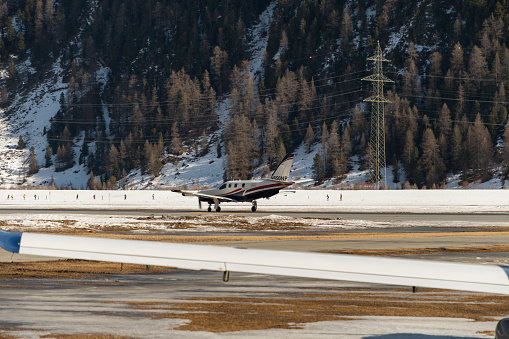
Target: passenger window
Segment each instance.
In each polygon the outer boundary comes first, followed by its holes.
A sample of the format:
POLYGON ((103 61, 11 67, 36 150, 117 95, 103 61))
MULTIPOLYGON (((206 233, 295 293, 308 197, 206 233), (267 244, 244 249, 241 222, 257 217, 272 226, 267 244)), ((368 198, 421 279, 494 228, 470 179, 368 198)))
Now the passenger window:
POLYGON ((242 185, 243 189, 245 187, 245 183, 243 183, 242 185))
POLYGON ((231 188, 231 184, 229 184, 228 187, 231 188))
POLYGON ((234 187, 237 188, 237 184, 234 184, 234 187))

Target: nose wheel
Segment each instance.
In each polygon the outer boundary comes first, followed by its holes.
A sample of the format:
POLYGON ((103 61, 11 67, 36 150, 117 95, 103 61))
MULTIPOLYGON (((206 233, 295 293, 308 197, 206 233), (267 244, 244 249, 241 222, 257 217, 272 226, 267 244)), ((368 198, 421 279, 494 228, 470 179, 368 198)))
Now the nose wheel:
POLYGON ((252 212, 256 212, 257 208, 257 203, 258 202, 254 201, 253 200, 251 210, 252 212))

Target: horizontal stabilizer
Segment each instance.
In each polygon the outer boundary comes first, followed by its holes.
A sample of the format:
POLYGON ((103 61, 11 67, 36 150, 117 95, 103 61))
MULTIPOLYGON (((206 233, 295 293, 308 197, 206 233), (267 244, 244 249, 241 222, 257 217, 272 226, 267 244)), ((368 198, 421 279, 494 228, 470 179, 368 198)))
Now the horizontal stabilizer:
POLYGON ((309 178, 302 178, 298 180, 293 181, 295 182, 293 183, 298 184, 307 183, 313 182, 316 180, 309 178))

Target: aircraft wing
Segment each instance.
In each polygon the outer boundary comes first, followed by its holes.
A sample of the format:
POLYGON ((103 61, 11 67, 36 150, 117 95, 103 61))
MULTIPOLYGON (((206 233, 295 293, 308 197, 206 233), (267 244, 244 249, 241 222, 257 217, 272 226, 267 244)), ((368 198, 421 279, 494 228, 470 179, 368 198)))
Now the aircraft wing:
POLYGON ((172 192, 180 193, 185 196, 194 196, 209 199, 213 199, 213 200, 217 199, 220 202, 237 202, 236 200, 225 197, 213 195, 205 194, 193 191, 177 190, 172 190, 172 192))
POLYGON ((0 231, 0 247, 15 253, 57 257, 175 267, 187 269, 268 274, 396 285, 459 290, 505 294, 509 294, 509 267, 493 265, 468 264, 394 258, 328 254, 236 248, 146 241, 114 239, 0 231))

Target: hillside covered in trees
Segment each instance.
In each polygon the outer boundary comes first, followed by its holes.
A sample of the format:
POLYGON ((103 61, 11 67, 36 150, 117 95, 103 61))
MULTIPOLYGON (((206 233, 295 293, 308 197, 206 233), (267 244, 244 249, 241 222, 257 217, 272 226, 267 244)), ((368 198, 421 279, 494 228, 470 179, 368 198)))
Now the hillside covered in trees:
POLYGON ((504 180, 509 174, 508 90, 509 86, 509 0, 421 1, 390 0, 386 1, 244 1, 108 0, 86 1, 28 0, 12 1, 0 0, 0 59, 6 72, 0 96, 0 104, 14 127, 22 111, 16 104, 24 94, 40 85, 56 67, 61 71, 58 107, 48 121, 34 121, 43 125, 44 144, 27 141, 26 147, 32 147, 27 165, 31 174, 37 173, 38 168, 53 166, 55 171, 64 171, 78 164, 85 166, 90 173, 89 187, 113 187, 131 171, 138 169, 157 177, 166 163, 175 162, 184 154, 200 157, 214 150, 219 158, 225 159, 224 178, 245 179, 260 165, 269 162, 273 167, 287 153, 304 146, 308 152, 315 150, 313 172, 319 182, 333 177, 338 183, 351 168, 353 160, 366 169, 371 107, 362 101, 371 95, 371 84, 360 80, 373 72, 373 65, 367 60, 374 52, 378 40, 389 63, 384 64, 384 74, 396 82, 386 85, 386 97, 393 102, 385 107, 387 163, 394 167, 394 180, 418 186, 437 187, 444 183, 448 173, 460 173, 463 181, 488 180, 497 172, 504 180))

